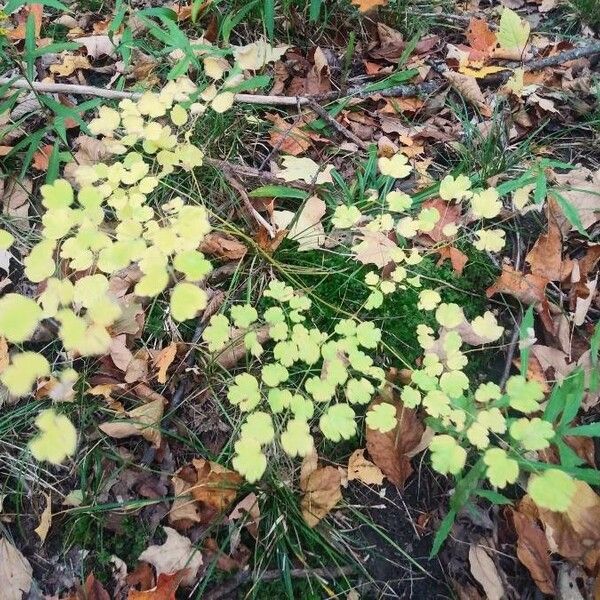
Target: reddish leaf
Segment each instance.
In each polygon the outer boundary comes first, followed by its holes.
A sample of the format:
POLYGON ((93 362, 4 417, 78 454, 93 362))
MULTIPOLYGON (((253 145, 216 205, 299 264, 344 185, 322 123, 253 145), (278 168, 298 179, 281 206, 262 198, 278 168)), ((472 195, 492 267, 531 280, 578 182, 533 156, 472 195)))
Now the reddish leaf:
POLYGON ((555 594, 555 580, 550 561, 550 553, 547 539, 543 531, 532 517, 518 511, 512 511, 513 520, 518 537, 517 544, 517 555, 522 564, 527 568, 540 591, 545 594, 555 594))
POLYGON ((550 281, 563 281, 570 273, 573 267, 573 262, 570 260, 563 260, 562 255, 562 249, 563 243, 557 215, 561 212, 555 200, 550 200, 547 207, 548 225, 548 231, 540 236, 531 250, 527 255, 525 259, 530 266, 533 274, 541 276, 550 281))
POLYGON ((366 427, 366 433, 367 449, 372 460, 382 471, 388 479, 401 488, 413 471, 410 459, 407 454, 418 445, 422 437, 424 429, 422 424, 419 420, 415 411, 404 407, 401 401, 393 396, 391 390, 387 388, 382 396, 378 396, 372 401, 370 408, 384 402, 393 404, 396 408, 397 427, 386 433, 366 427))
POLYGON ((446 260, 450 260, 454 271, 457 275, 461 275, 468 261, 468 257, 454 246, 445 246, 436 250, 440 256, 437 265, 441 265, 446 260))
POLYGON ((185 568, 175 573, 167 574, 163 573, 159 575, 156 587, 144 591, 130 590, 128 594, 128 600, 176 600, 175 593, 187 571, 185 568))
POLYGON ((472 18, 466 33, 466 37, 471 48, 485 55, 490 54, 497 42, 496 35, 489 27, 486 21, 480 19, 472 18))

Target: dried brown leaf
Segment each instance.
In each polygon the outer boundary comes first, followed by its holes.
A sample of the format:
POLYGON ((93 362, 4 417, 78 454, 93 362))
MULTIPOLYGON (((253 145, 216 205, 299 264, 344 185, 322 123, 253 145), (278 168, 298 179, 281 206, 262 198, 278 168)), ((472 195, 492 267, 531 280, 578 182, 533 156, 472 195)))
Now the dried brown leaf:
POLYGON ((517 544, 517 555, 520 561, 529 571, 534 581, 542 593, 549 594, 554 594, 555 588, 555 579, 550 560, 550 552, 546 536, 542 530, 531 516, 519 511, 513 511, 513 520, 518 537, 517 544))
POLYGON ((179 534, 176 530, 169 527, 164 527, 167 538, 164 544, 150 546, 139 555, 139 560, 147 562, 154 566, 158 575, 165 574, 172 574, 184 570, 184 575, 181 580, 181 584, 185 586, 189 586, 195 583, 198 570, 203 563, 202 553, 194 547, 188 538, 179 534))
POLYGON ((339 470, 331 466, 317 468, 307 476, 301 488, 304 494, 301 501, 301 507, 303 518, 310 527, 315 527, 336 505, 342 497, 341 490, 341 476, 339 470))
POLYGON ((470 76, 448 70, 446 70, 443 75, 450 83, 453 88, 466 100, 478 109, 483 116, 489 117, 492 115, 492 111, 485 98, 475 78, 470 76))
POLYGON ((366 427, 366 433, 367 449, 373 461, 382 471, 387 478, 401 489, 413 470, 407 454, 420 443, 424 430, 423 426, 418 418, 415 410, 404 407, 401 401, 393 396, 390 390, 384 390, 385 396, 378 396, 372 401, 370 408, 384 402, 390 403, 396 407, 397 426, 392 430, 386 433, 366 427))
POLYGON ((2 596, 3 600, 20 600, 27 595, 31 587, 32 581, 32 568, 29 562, 18 549, 9 542, 6 538, 2 537, 0 540, 0 581, 2 585, 2 596))
POLYGON ((350 457, 348 461, 347 474, 348 481, 358 480, 368 485, 383 485, 384 475, 380 468, 364 456, 365 449, 357 449, 350 457))

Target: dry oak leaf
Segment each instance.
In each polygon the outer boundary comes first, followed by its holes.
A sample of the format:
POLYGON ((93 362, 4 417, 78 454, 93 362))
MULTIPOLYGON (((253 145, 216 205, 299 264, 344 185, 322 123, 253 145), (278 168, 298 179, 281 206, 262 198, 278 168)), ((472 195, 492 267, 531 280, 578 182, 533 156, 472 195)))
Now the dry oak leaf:
POLYGON ((312 196, 306 200, 299 213, 294 213, 290 211, 273 211, 272 221, 280 231, 289 227, 286 238, 298 242, 298 251, 306 251, 319 248, 323 244, 325 235, 324 228, 321 221, 326 212, 326 207, 325 202, 316 196, 312 196))
POLYGON ((530 266, 532 273, 543 277, 551 281, 564 281, 570 274, 573 267, 573 262, 569 259, 563 260, 562 256, 563 244, 563 240, 559 224, 558 216, 562 213, 556 201, 550 199, 547 206, 548 226, 548 231, 540 236, 529 253, 526 256, 525 260, 530 266))
POLYGON ((374 9, 380 6, 386 6, 389 0, 352 0, 352 4, 358 7, 358 8, 361 13, 365 13, 374 9))
POLYGON ((417 416, 415 410, 404 407, 401 401, 394 397, 390 389, 386 388, 381 396, 376 397, 370 404, 369 409, 379 404, 386 402, 396 406, 396 427, 390 431, 385 433, 366 427, 366 446, 372 460, 392 483, 401 488, 413 471, 410 458, 406 455, 419 444, 423 436, 424 428, 417 416))
POLYGON ((550 560, 550 552, 546 536, 535 520, 528 514, 518 511, 512 512, 514 526, 517 533, 517 555, 520 561, 529 571, 532 578, 542 593, 554 595, 555 590, 555 579, 550 560))
POLYGON ((447 260, 450 260, 453 270, 457 275, 461 275, 468 261, 468 257, 464 253, 454 246, 443 246, 443 247, 434 249, 438 253, 440 257, 437 263, 437 267, 447 260))
POLYGON ((69 596, 69 600, 111 600, 110 596, 103 586, 95 577, 93 573, 90 573, 86 579, 83 586, 78 586, 75 596, 69 596))
POLYGON ((451 236, 446 235, 443 230, 448 224, 458 223, 461 217, 461 210, 460 205, 450 203, 438 198, 439 199, 428 200, 422 203, 422 209, 428 209, 433 208, 437 210, 440 216, 433 229, 428 232, 418 236, 417 240, 427 246, 450 241, 456 237, 455 235, 451 236))
POLYGON ((0 186, 0 193, 2 193, 0 200, 2 214, 7 215, 11 218, 10 224, 20 229, 30 229, 32 225, 29 220, 29 215, 30 197, 32 192, 33 186, 31 179, 25 178, 18 180, 15 178, 9 178, 4 183, 3 194, 2 191, 2 186, 0 186))
POLYGON ((311 472, 301 483, 301 488, 304 494, 301 500, 301 508, 303 517, 306 523, 312 528, 316 526, 336 505, 342 497, 341 490, 341 475, 337 468, 330 466, 320 467, 311 472))
POLYGON ((51 73, 63 77, 73 74, 76 70, 83 69, 90 69, 92 66, 87 58, 87 57, 79 55, 65 55, 61 64, 52 64, 49 69, 51 73))
POLYGON ((161 396, 160 398, 146 403, 130 411, 126 411, 125 414, 128 418, 99 425, 99 429, 109 436, 118 439, 140 435, 150 442, 154 447, 159 448, 161 441, 161 436, 160 425, 164 412, 164 401, 161 396))
POLYGON ((188 538, 178 533, 175 529, 168 527, 164 527, 167 538, 164 544, 150 546, 141 553, 138 560, 148 562, 154 566, 159 577, 162 574, 172 574, 185 570, 184 574, 180 581, 183 586, 190 586, 195 583, 198 570, 203 563, 202 553, 196 549, 188 538))
POLYGON ((154 366, 157 370, 157 381, 161 384, 165 384, 167 380, 167 373, 168 369, 174 360, 177 352, 177 344, 173 342, 159 351, 159 353, 154 357, 153 362, 154 366))
POLYGON ((492 111, 485 98, 475 78, 470 76, 464 75, 447 69, 443 74, 445 78, 449 81, 452 87, 466 100, 478 109, 483 116, 489 117, 492 115, 492 111))
POLYGON ((504 591, 503 584, 495 564, 483 546, 479 545, 471 545, 469 548, 469 562, 472 575, 485 591, 487 600, 501 600, 504 596, 504 591))
MULTIPOLYGON (((247 330, 240 330, 235 328, 231 328, 230 333, 230 338, 232 342, 216 356, 215 361, 222 367, 226 369, 230 369, 236 366, 242 358, 246 357, 248 353, 244 340, 244 335, 247 330)), ((264 325, 255 330, 258 343, 262 344, 270 338, 269 332, 270 326, 264 325)))
POLYGON ((158 577, 157 585, 153 588, 142 591, 131 589, 128 593, 127 600, 176 600, 175 593, 185 575, 186 577, 187 568, 174 573, 169 574, 161 573, 158 577))
POLYGON ((178 476, 179 470, 171 479, 173 490, 174 500, 168 515, 169 523, 173 524, 178 530, 184 530, 202 521, 200 507, 191 495, 192 484, 178 476))
POLYGON ((108 35, 95 35, 93 36, 87 36, 76 38, 72 41, 82 44, 86 49, 87 53, 92 59, 96 59, 102 56, 108 56, 112 58, 116 57, 116 46, 119 42, 121 36, 115 35, 112 40, 108 35))
POLYGON ((384 475, 380 468, 364 456, 365 449, 357 449, 350 457, 348 461, 347 474, 348 481, 358 480, 368 485, 383 485, 384 475))
POLYGON ((53 144, 46 144, 34 153, 33 157, 32 166, 37 170, 43 172, 47 171, 49 164, 49 160, 53 150, 53 144))
POLYGON ((2 585, 2 600, 21 600, 29 592, 32 582, 32 568, 29 562, 18 549, 9 542, 6 538, 2 537, 0 540, 0 581, 2 585))
POLYGON ((247 246, 230 235, 213 232, 206 235, 201 244, 199 250, 205 254, 219 258, 230 260, 240 260, 245 256, 248 250, 247 246))

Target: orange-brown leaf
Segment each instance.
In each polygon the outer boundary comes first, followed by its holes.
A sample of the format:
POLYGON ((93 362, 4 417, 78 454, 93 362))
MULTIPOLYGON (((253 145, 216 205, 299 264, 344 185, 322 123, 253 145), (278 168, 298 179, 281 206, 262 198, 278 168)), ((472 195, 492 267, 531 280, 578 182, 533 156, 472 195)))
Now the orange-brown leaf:
POLYGON ((424 429, 414 410, 404 407, 401 401, 396 398, 387 390, 386 397, 378 396, 372 401, 370 408, 381 403, 387 402, 393 404, 397 409, 396 413, 397 425, 393 430, 385 433, 367 427, 366 432, 367 449, 372 460, 382 471, 387 478, 396 485, 401 488, 413 471, 410 459, 407 454, 418 445, 422 437, 424 429))
POLYGON ((180 584, 182 579, 186 573, 186 569, 170 574, 162 573, 159 575, 156 587, 145 591, 130 590, 127 596, 128 600, 176 600, 175 593, 180 584))
POLYGON ((518 538, 517 543, 517 555, 520 561, 529 571, 534 581, 543 594, 554 594, 555 588, 555 580, 550 561, 550 552, 546 536, 543 531, 532 517, 519 511, 513 511, 512 515, 518 538))
POLYGON ((303 518, 310 527, 314 527, 332 510, 342 497, 341 490, 341 474, 335 467, 329 466, 318 468, 309 474, 301 484, 304 495, 301 501, 301 506, 303 518))
POLYGON ((387 5, 388 0, 352 0, 352 4, 358 7, 358 8, 361 13, 365 13, 374 9, 378 7, 387 5))
POLYGON ((466 37, 470 46, 475 50, 487 54, 491 52, 497 43, 496 35, 489 27, 486 21, 479 19, 471 18, 468 29, 466 33, 466 37))

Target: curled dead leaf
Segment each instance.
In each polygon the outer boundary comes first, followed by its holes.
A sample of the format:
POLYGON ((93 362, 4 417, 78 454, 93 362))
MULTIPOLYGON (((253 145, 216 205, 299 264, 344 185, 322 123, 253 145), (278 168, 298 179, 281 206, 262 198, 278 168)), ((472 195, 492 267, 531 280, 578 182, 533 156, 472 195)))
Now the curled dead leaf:
POLYGON ((164 412, 164 402, 162 398, 145 403, 133 410, 125 412, 127 419, 119 419, 121 420, 100 424, 99 429, 109 436, 118 439, 140 435, 150 442, 154 447, 159 448, 161 441, 161 436, 160 425, 164 412))
POLYGON ((317 468, 309 474, 301 484, 301 488, 304 493, 301 502, 301 508, 303 517, 306 522, 311 528, 316 526, 336 505, 342 497, 341 490, 341 476, 339 471, 335 467, 329 466, 317 468))
POLYGON ((401 488, 413 471, 410 459, 407 454, 420 443, 424 430, 423 426, 414 410, 404 407, 401 401, 393 396, 390 390, 384 390, 385 396, 378 396, 372 402, 369 408, 385 402, 395 405, 397 423, 396 427, 389 432, 385 433, 367 427, 366 431, 367 449, 373 461, 390 481, 401 488))
POLYGON ((164 544, 150 546, 140 554, 139 560, 147 562, 154 566, 158 576, 162 574, 172 574, 184 571, 180 583, 184 586, 189 586, 195 583, 198 570, 203 563, 202 553, 194 547, 189 539, 170 527, 164 527, 167 538, 164 544))
POLYGON ((348 461, 347 474, 348 481, 354 480, 358 480, 368 485, 383 485, 384 475, 380 468, 364 456, 365 449, 357 449, 350 457, 348 461))

